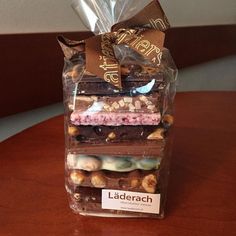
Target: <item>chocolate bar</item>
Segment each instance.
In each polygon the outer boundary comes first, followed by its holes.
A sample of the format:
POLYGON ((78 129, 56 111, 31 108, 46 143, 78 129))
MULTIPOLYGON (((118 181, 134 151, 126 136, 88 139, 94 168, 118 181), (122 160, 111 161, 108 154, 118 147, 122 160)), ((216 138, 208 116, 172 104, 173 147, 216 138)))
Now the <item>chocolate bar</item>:
MULTIPOLYGON (((97 215, 105 216, 114 215, 122 215, 130 217, 138 217, 136 216, 143 217, 163 217, 164 198, 163 200, 161 197, 161 206, 159 210, 159 214, 152 214, 143 212, 128 211, 123 210, 103 209, 102 206, 102 189, 98 188, 82 187, 81 186, 76 188, 75 189, 74 193, 70 195, 71 203, 71 208, 76 212, 80 211, 80 214, 97 215)), ((157 193, 161 192, 158 189, 157 193)))
POLYGON ((79 96, 75 97, 75 103, 73 104, 74 110, 71 115, 70 119, 72 124, 77 125, 103 125, 110 126, 133 125, 158 125, 161 117, 160 113, 157 108, 158 98, 153 96, 148 96, 140 95, 142 96, 130 97, 126 96, 118 97, 111 97, 105 96, 101 97, 93 96, 79 96))
POLYGON ((68 105, 71 110, 74 110, 82 113, 91 112, 108 112, 127 113, 131 112, 144 113, 155 113, 159 112, 158 106, 159 100, 159 94, 154 94, 146 96, 142 95, 138 95, 134 97, 128 96, 96 96, 94 95, 90 96, 86 96, 82 95, 74 97, 71 100, 69 105, 68 105))
POLYGON ((158 170, 148 171, 140 170, 136 170, 129 172, 102 171, 91 172, 80 170, 71 170, 68 174, 68 182, 73 185, 87 187, 114 189, 128 191, 140 192, 155 193, 157 189, 158 183, 158 178, 159 172, 158 170))
POLYGON ((164 140, 158 140, 155 142, 147 140, 148 141, 140 141, 112 143, 100 143, 96 144, 84 143, 80 143, 78 146, 77 144, 73 146, 71 142, 71 145, 69 150, 68 150, 67 154, 71 153, 72 154, 77 154, 97 156, 107 156, 122 157, 126 156, 131 157, 135 157, 135 159, 142 159, 146 157, 161 157, 165 156, 166 142, 168 142, 169 138, 165 138, 164 140))
POLYGON ((68 153, 67 158, 67 167, 70 169, 75 169, 89 171, 107 170, 111 171, 122 172, 129 172, 136 169, 147 170, 158 169, 160 164, 161 158, 157 157, 150 157, 146 156, 145 158, 137 158, 130 156, 98 155, 88 155, 72 153, 68 153))
POLYGON ((132 146, 136 140, 138 141, 146 143, 150 141, 165 142, 166 137, 167 138, 170 126, 173 124, 174 120, 172 115, 167 114, 162 117, 162 121, 158 126, 152 125, 133 125, 111 126, 107 126, 103 125, 99 126, 95 126, 89 125, 85 126, 81 125, 78 126, 70 124, 67 128, 68 138, 72 146, 75 146, 82 143, 91 143, 95 144, 104 143, 102 144, 113 142, 111 143, 129 142, 132 146))
POLYGON ((128 141, 131 142, 137 140, 143 141, 146 140, 158 140, 160 141, 164 139, 166 132, 161 125, 157 126, 153 126, 149 125, 145 126, 128 126, 130 125, 122 126, 87 126, 79 125, 81 126, 70 125, 67 131, 70 138, 70 142, 74 143, 75 145, 81 143, 100 143, 113 142, 111 143, 124 142, 128 141), (153 136, 153 134, 157 133, 157 130, 160 135, 153 136))
MULTIPOLYGON (((112 84, 106 82, 100 78, 93 75, 86 71, 83 71, 83 77, 81 80, 81 66, 80 68, 76 61, 75 64, 70 65, 66 72, 64 73, 64 77, 68 83, 70 81, 74 83, 79 81, 79 85, 76 90, 76 95, 123 95, 134 96, 138 94, 143 94, 145 91, 145 94, 152 92, 157 92, 163 89, 165 83, 163 73, 160 73, 158 68, 150 66, 130 64, 123 65, 121 68, 122 78, 122 88, 120 89, 115 88, 112 84)), ((80 54, 77 56, 80 57, 80 54)))

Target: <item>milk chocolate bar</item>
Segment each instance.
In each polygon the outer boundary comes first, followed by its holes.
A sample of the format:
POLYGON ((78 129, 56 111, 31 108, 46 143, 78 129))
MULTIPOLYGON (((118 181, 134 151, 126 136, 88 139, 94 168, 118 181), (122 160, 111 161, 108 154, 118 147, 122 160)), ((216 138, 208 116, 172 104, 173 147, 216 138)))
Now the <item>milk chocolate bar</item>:
POLYGON ((135 157, 135 159, 142 159, 146 157, 163 157, 165 150, 166 146, 166 142, 168 142, 168 138, 166 138, 162 140, 156 140, 155 142, 147 140, 141 141, 126 142, 112 143, 97 143, 99 144, 93 143, 94 144, 87 143, 83 143, 72 145, 74 143, 71 143, 70 150, 67 154, 71 153, 74 154, 80 154, 98 156, 96 155, 105 156, 111 156, 122 157, 126 156, 131 157, 135 157))

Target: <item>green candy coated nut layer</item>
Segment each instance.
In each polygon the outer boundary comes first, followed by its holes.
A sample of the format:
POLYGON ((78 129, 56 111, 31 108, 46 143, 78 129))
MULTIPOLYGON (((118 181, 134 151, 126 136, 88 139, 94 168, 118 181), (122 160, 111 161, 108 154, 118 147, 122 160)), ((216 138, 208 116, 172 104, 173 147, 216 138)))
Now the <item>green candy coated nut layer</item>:
POLYGON ((107 170, 111 171, 122 172, 126 172, 131 171, 136 169, 147 170, 157 169, 159 168, 160 160, 162 160, 158 157, 146 157, 142 159, 140 159, 133 157, 110 156, 101 155, 97 156, 86 155, 69 153, 67 156, 67 167, 70 169, 79 169, 89 171, 107 170))

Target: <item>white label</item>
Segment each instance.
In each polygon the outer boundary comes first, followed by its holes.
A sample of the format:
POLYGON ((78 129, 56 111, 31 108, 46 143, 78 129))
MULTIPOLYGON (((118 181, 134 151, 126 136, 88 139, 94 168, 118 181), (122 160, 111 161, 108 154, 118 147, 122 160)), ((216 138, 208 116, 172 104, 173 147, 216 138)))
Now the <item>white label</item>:
POLYGON ((135 192, 125 191, 113 190, 103 189, 102 192, 102 209, 109 209, 120 210, 136 212, 150 213, 159 214, 160 208, 160 194, 154 194, 135 192))

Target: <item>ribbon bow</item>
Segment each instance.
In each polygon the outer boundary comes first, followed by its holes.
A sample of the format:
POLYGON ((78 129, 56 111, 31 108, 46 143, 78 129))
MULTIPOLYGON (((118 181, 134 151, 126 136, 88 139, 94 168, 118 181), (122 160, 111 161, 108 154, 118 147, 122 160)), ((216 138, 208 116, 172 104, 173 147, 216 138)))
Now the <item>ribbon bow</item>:
POLYGON ((86 40, 85 39, 86 51, 86 70, 102 78, 107 82, 112 84, 120 89, 122 86, 121 81, 119 60, 117 58, 114 51, 114 46, 124 44, 138 53, 150 61, 153 65, 158 66, 160 65, 163 45, 164 43, 164 33, 158 30, 150 29, 120 29, 118 31, 92 37, 86 40))
MULTIPOLYGON (((133 50, 144 58, 149 60, 154 66, 159 66, 161 62, 161 58, 165 35, 162 31, 164 31, 169 27, 169 23, 158 1, 153 1, 137 14, 128 20, 113 25, 112 32, 106 33, 101 35, 97 35, 87 39, 82 42, 74 42, 74 46, 78 47, 85 43, 86 61, 86 70, 110 83, 120 89, 122 88, 120 72, 120 66, 119 61, 113 48, 120 45, 125 45, 133 50)), ((73 54, 70 50, 65 53, 65 49, 63 54, 73 54)), ((73 47, 73 42, 68 43, 73 47)))

